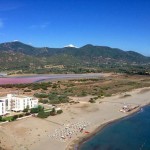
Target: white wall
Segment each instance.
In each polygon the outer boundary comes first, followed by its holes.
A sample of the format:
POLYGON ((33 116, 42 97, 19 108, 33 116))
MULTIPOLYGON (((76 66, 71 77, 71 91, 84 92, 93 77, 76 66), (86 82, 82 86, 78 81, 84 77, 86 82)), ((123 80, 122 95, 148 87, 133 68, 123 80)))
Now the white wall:
POLYGON ((20 97, 17 95, 7 94, 7 97, 3 98, 0 102, 0 115, 2 115, 6 114, 7 111, 11 110, 18 111, 22 111, 29 106, 29 108, 33 108, 37 106, 38 106, 38 99, 33 98, 35 99, 32 98, 34 97, 30 97, 20 96, 20 97), (12 110, 11 102, 14 101, 14 107, 12 110), (6 100, 8 100, 8 106, 6 109, 6 100), (3 110, 2 109, 2 104, 3 106, 3 110), (3 112, 2 114, 2 110, 3 112))
POLYGON ((6 109, 11 110, 11 102, 12 94, 7 94, 8 104, 8 108, 6 109))
POLYGON ((38 99, 33 100, 33 98, 31 97, 27 97, 23 98, 15 97, 16 96, 12 97, 12 100, 16 101, 15 102, 15 108, 12 110, 17 111, 22 111, 26 108, 27 108, 28 105, 30 107, 28 108, 33 108, 37 106, 38 104, 38 99))
POLYGON ((4 100, 3 102, 0 102, 0 116, 7 114, 6 113, 6 108, 4 100))

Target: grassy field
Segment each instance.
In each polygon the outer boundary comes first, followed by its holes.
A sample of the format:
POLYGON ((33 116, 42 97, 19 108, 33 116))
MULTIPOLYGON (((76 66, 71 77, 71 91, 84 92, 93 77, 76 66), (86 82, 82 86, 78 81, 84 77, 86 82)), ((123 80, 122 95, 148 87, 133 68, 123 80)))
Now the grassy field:
POLYGON ((149 87, 150 85, 150 78, 149 76, 145 76, 133 75, 135 76, 115 74, 110 76, 106 77, 91 79, 85 79, 67 80, 48 82, 37 83, 31 84, 9 85, 5 85, 1 86, 1 95, 4 95, 4 93, 9 93, 9 91, 14 91, 18 94, 24 94, 33 96, 33 95, 39 98, 40 102, 47 103, 56 104, 61 103, 65 103, 69 102, 69 96, 83 97, 86 96, 91 95, 98 98, 108 97, 114 94, 116 94, 129 91, 133 89, 144 87, 149 87))

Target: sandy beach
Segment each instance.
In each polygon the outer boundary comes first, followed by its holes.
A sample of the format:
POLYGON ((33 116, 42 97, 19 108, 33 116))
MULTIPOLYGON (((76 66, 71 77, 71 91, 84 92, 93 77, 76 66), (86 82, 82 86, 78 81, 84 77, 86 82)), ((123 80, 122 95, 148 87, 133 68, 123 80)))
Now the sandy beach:
POLYGON ((106 97, 102 99, 98 99, 95 103, 89 103, 88 101, 91 96, 83 97, 80 98, 74 97, 71 99, 80 101, 80 103, 74 104, 60 104, 63 110, 63 114, 58 115, 56 116, 52 116, 46 119, 41 119, 33 117, 4 124, 0 124, 0 147, 4 148, 7 150, 42 150, 40 149, 49 150, 49 149, 56 150, 60 149, 63 150, 67 150, 71 149, 82 140, 86 138, 102 127, 109 122, 126 116, 136 111, 140 108, 150 103, 150 88, 144 88, 140 89, 137 89, 129 92, 123 93, 118 94, 110 97, 106 97), (139 108, 138 109, 125 113, 119 111, 124 105, 137 106, 138 104, 139 108), (62 138, 62 134, 65 135, 69 130, 69 135, 62 138), (85 127, 82 132, 80 127, 85 127))

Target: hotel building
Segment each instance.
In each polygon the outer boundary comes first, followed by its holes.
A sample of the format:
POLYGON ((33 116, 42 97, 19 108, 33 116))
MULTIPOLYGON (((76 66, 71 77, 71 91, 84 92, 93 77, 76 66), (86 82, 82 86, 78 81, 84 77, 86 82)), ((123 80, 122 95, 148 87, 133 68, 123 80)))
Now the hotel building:
POLYGON ((0 98, 0 116, 3 115, 4 115, 10 112, 10 111, 14 111, 19 112, 17 111, 22 111, 26 108, 28 107, 29 109, 34 108, 38 106, 38 99, 33 97, 31 97, 20 95, 7 94, 7 96, 5 97, 0 98))

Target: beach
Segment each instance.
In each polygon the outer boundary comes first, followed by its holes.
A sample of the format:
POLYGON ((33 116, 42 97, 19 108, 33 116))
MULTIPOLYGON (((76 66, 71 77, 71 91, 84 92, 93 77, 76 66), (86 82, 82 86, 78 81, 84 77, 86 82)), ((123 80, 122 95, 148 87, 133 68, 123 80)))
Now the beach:
POLYGON ((110 97, 105 97, 101 99, 96 100, 96 103, 89 103, 88 101, 92 96, 82 97, 71 97, 72 99, 81 102, 74 104, 60 104, 60 106, 63 110, 62 114, 56 116, 52 116, 46 119, 41 119, 33 117, 4 124, 0 124, 0 137, 1 143, 0 145, 4 148, 8 150, 42 150, 40 149, 49 150, 49 149, 56 150, 60 149, 63 150, 69 150, 73 149, 81 142, 94 134, 107 124, 113 121, 127 116, 138 111, 142 107, 150 103, 150 88, 143 88, 139 89, 136 89, 129 92, 123 93, 119 93, 110 97), (124 113, 119 110, 125 105, 138 106, 139 107, 129 112, 124 113), (69 133, 69 136, 64 134, 69 133), (65 135, 65 137, 62 137, 62 134, 65 135), (84 129, 81 131, 82 126, 84 129))

